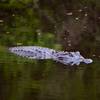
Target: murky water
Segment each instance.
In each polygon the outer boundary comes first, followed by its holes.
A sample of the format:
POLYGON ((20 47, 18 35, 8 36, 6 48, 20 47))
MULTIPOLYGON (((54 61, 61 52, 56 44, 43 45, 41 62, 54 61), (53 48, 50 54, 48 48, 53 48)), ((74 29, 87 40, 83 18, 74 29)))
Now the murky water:
POLYGON ((95 60, 94 61, 92 64, 88 65, 82 64, 79 66, 66 66, 56 62, 54 62, 50 60, 43 61, 41 60, 37 61, 33 61, 19 62, 15 60, 16 61, 8 62, 0 62, 0 96, 1 100, 99 100, 100 98, 100 75, 100 62, 95 60))
POLYGON ((29 0, 25 0, 25 2, 22 0, 1 0, 0 3, 0 100, 100 100, 100 5, 99 0, 82 0, 84 1, 78 0, 64 0, 33 0, 33 3, 29 0), (10 54, 7 49, 7 47, 15 46, 18 45, 35 45, 47 47, 58 50, 69 51, 80 51, 83 56, 87 58, 92 58, 94 62, 88 65, 84 64, 77 66, 67 66, 57 62, 50 60, 30 60, 10 54))

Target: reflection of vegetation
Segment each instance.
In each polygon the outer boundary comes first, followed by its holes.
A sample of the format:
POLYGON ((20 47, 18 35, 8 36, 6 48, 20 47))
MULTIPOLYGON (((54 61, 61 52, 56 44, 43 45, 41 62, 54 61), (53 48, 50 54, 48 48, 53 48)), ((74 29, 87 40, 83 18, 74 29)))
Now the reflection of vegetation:
POLYGON ((54 48, 58 50, 63 46, 68 49, 77 49, 81 51, 86 55, 91 56, 94 52, 99 56, 100 46, 100 13, 99 15, 100 9, 100 0, 0 0, 0 99, 3 100, 72 100, 70 99, 77 100, 85 100, 83 99, 100 100, 100 85, 99 87, 100 82, 99 77, 100 69, 100 65, 98 60, 88 67, 82 66, 82 70, 76 70, 72 71, 71 69, 66 70, 55 62, 54 64, 51 60, 45 61, 29 60, 9 53, 6 47, 20 45, 36 45, 54 48), (68 42, 71 42, 70 47, 68 47, 68 42), (59 65, 60 66, 55 66, 55 64, 59 65))
POLYGON ((81 35, 83 32, 85 36, 86 34, 86 33, 90 33, 89 39, 93 33, 93 38, 99 41, 99 19, 100 21, 99 14, 99 4, 100 2, 97 0, 75 0, 68 1, 64 0, 50 1, 42 0, 44 1, 38 0, 24 0, 26 1, 20 0, 1 0, 0 3, 1 12, 0 19, 1 17, 0 22, 1 31, 0 38, 1 36, 0 43, 2 45, 10 46, 13 45, 39 45, 44 46, 53 47, 53 48, 58 45, 58 41, 66 50, 75 48, 75 46, 80 44, 81 38, 83 38, 81 35), (52 43, 49 44, 51 45, 46 45, 46 42, 50 42, 52 40, 53 40, 52 43), (56 43, 54 47, 53 45, 53 42, 56 42, 57 44, 56 43), (71 41, 71 44, 68 44, 69 40, 71 41), (48 37, 51 35, 52 35, 52 37, 48 37), (64 33, 67 32, 66 34, 64 33), (40 33, 41 31, 41 35, 40 33))
MULTIPOLYGON (((31 0, 30 1, 26 0, 27 1, 23 3, 23 1, 19 0, 18 2, 14 0, 10 0, 8 4, 8 2, 4 2, 4 4, 2 0, 1 6, 2 4, 2 9, 5 11, 2 11, 3 15, 4 18, 1 17, 0 23, 2 30, 1 29, 2 33, 3 34, 0 34, 1 39, 0 40, 0 44, 3 45, 9 46, 16 45, 38 45, 50 47, 53 47, 53 43, 55 42, 55 39, 53 34, 49 32, 43 32, 41 31, 41 27, 40 27, 41 25, 39 17, 33 8, 34 7, 24 8, 22 7, 29 4, 30 4, 31 0), (18 8, 19 6, 20 5, 23 5, 21 8, 18 8), (4 6, 6 5, 9 5, 9 7, 4 6), (14 4, 15 4, 18 6, 12 5, 14 4), (16 3, 20 4, 19 5, 17 5, 17 4, 16 3), (10 8, 9 9, 9 10, 6 9, 10 8), (26 4, 24 5, 22 4, 26 4), (48 44, 49 42, 49 46, 48 44), (22 11, 23 10, 25 11, 22 11), (6 14, 8 15, 5 15, 6 14), (7 17, 8 16, 10 17, 7 17)), ((56 46, 56 42, 55 45, 56 47, 58 44, 56 46)))

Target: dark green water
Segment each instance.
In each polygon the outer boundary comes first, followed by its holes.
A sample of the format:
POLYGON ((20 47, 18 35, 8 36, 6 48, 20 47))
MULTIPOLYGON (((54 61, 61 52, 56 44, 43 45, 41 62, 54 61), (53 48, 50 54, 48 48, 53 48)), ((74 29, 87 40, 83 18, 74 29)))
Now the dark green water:
POLYGON ((56 62, 54 62, 51 60, 47 60, 43 61, 39 60, 40 61, 34 60, 28 60, 23 58, 19 58, 12 55, 8 53, 7 52, 5 56, 1 51, 0 55, 1 53, 3 59, 0 58, 0 99, 3 100, 99 100, 100 98, 100 75, 100 63, 99 59, 94 59, 94 61, 92 64, 88 65, 82 64, 80 66, 76 66, 70 67, 72 66, 66 66, 56 62), (5 61, 4 59, 5 57, 5 61))

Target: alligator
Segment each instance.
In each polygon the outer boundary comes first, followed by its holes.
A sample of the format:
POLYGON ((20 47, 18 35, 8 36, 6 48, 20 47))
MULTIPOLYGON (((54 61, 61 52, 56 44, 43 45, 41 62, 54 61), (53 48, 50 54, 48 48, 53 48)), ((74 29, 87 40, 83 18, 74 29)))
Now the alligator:
POLYGON ((37 46, 20 46, 16 47, 10 47, 9 50, 11 52, 20 56, 21 56, 31 59, 51 59, 55 61, 59 62, 66 65, 72 65, 70 66, 75 65, 80 65, 81 61, 82 62, 86 64, 89 64, 93 62, 93 60, 91 59, 87 59, 82 56, 79 51, 74 52, 70 52, 64 51, 66 52, 62 51, 57 51, 53 49, 43 47, 37 46))

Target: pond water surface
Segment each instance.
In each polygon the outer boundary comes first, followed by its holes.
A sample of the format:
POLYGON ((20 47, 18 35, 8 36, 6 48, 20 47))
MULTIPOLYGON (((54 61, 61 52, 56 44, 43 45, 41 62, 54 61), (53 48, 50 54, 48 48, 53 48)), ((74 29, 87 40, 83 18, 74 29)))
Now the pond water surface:
POLYGON ((79 66, 68 66, 55 62, 51 60, 44 60, 46 61, 41 60, 37 61, 38 60, 28 61, 30 60, 21 61, 22 58, 21 57, 20 61, 16 60, 11 54, 9 57, 4 57, 9 60, 0 62, 0 96, 1 100, 99 100, 100 98, 100 75, 100 63, 98 59, 94 59, 94 61, 93 63, 88 65, 82 64, 79 66))
POLYGON ((0 3, 0 100, 100 100, 100 6, 97 10, 96 6, 100 0, 83 0, 84 4, 81 3, 81 0, 31 0, 25 0, 25 2, 22 0, 8 0, 1 0, 0 3), (80 51, 84 57, 93 59, 93 63, 88 65, 84 64, 80 64, 79 66, 74 66, 64 65, 60 63, 50 60, 29 60, 12 54, 8 52, 7 47, 17 46, 20 45, 26 46, 27 45, 32 45, 48 47, 54 49, 66 51, 66 50, 71 51, 80 51), (85 1, 89 1, 86 4, 85 1), (35 7, 33 6, 35 2, 35 7))

